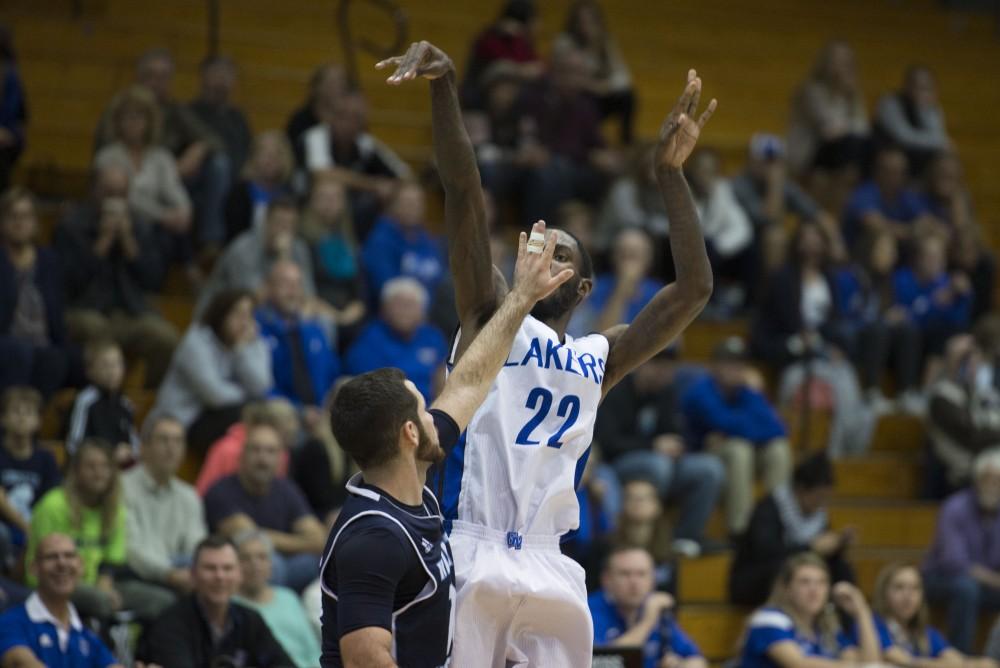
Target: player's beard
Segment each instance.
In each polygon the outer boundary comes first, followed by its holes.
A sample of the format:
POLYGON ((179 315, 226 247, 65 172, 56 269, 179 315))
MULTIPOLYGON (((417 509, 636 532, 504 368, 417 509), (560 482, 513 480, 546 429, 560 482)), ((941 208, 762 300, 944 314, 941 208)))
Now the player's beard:
POLYGON ((531 312, 532 317, 544 322, 551 322, 559 319, 576 307, 578 296, 578 291, 581 279, 577 273, 546 298, 536 303, 531 312))
POLYGON ((422 422, 418 421, 416 423, 418 430, 418 446, 415 454, 418 461, 428 462, 433 465, 442 462, 445 457, 445 453, 436 437, 431 437, 423 427, 422 422))

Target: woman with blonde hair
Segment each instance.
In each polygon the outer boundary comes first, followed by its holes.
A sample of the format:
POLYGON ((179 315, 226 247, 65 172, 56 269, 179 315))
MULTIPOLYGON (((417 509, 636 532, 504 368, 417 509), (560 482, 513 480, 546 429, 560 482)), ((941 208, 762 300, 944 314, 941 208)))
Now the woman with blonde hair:
POLYGON ((111 129, 111 141, 98 151, 94 159, 94 168, 99 171, 107 167, 117 167, 129 174, 129 189, 128 200, 132 209, 146 219, 160 225, 174 236, 185 236, 192 223, 192 205, 181 179, 175 158, 168 150, 157 145, 162 121, 155 98, 149 90, 141 86, 131 86, 115 96, 110 107, 111 129))
POLYGON ((917 668, 996 668, 997 663, 991 659, 967 657, 951 646, 941 633, 929 624, 929 611, 924 595, 923 579, 918 569, 910 564, 895 563, 887 566, 880 572, 876 581, 873 603, 876 614, 875 623, 885 661, 896 665, 917 668))
POLYGON ((243 171, 241 180, 232 186, 224 201, 224 213, 227 244, 244 231, 262 225, 267 213, 268 205, 279 195, 287 193, 294 166, 293 151, 287 138, 280 131, 272 130, 257 135, 253 143, 250 157, 243 171))
POLYGON ((870 609, 862 593, 850 583, 840 582, 831 588, 829 573, 825 561, 818 555, 806 552, 793 556, 786 561, 776 581, 772 595, 767 604, 753 613, 748 622, 739 663, 740 668, 832 668, 879 661, 880 648, 870 609), (853 642, 842 632, 831 600, 855 621, 857 642, 853 642))

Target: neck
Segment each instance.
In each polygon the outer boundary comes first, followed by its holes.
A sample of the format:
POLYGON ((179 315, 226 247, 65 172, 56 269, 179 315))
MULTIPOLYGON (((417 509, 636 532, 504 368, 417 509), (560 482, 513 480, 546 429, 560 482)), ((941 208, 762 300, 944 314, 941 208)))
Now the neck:
POLYGON ((77 494, 83 506, 90 508, 95 508, 100 505, 101 498, 101 494, 92 493, 91 491, 82 489, 78 487, 77 490, 77 494))
POLYGON ((228 614, 229 602, 218 606, 199 596, 199 601, 206 617, 208 622, 213 626, 218 629, 224 628, 228 614))
POLYGON ((815 618, 791 609, 789 613, 798 629, 805 629, 811 632, 815 629, 815 618))
POLYGON ((160 486, 166 486, 171 481, 172 475, 167 472, 160 471, 151 466, 148 463, 144 465, 145 472, 160 486))
POLYGON ((33 244, 16 242, 14 243, 6 242, 4 246, 13 264, 18 267, 22 267, 32 262, 35 250, 33 244))
POLYGON ((269 601, 272 590, 266 582, 259 586, 252 586, 244 589, 241 593, 245 598, 256 603, 265 603, 269 601))
POLYGON ((655 529, 655 522, 643 522, 641 523, 632 523, 627 526, 624 531, 626 538, 630 544, 643 545, 651 545, 655 529))
POLYGON ((70 611, 68 599, 51 595, 39 589, 38 594, 43 604, 50 613, 54 617, 58 620, 61 626, 68 627, 70 623, 70 611))
POLYGON ((423 489, 429 464, 413 460, 406 461, 398 458, 385 466, 364 471, 362 475, 365 482, 382 490, 394 498, 405 504, 415 506, 420 505, 423 500, 423 489))
POLYGON ((640 610, 640 606, 625 606, 615 603, 616 607, 619 613, 624 620, 626 628, 632 628, 638 620, 640 610))
POLYGON ((239 472, 239 477, 241 484, 247 492, 255 496, 262 496, 266 494, 270 486, 270 480, 264 483, 260 483, 254 480, 242 472, 239 472))
POLYGON ((549 327, 556 333, 561 344, 565 342, 566 329, 574 311, 570 310, 565 314, 557 318, 546 320, 539 320, 549 327))
POLYGON ((33 442, 31 435, 7 433, 3 443, 4 448, 14 457, 20 459, 25 457, 31 453, 33 442))

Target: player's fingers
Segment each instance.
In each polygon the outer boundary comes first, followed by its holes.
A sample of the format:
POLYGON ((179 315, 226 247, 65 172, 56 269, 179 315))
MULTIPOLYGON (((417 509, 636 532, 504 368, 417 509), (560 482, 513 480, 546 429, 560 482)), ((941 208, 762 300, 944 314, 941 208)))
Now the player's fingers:
POLYGON ((522 262, 526 255, 527 243, 527 235, 524 231, 519 233, 517 256, 517 261, 518 263, 522 262))
POLYGON ((375 64, 375 68, 381 70, 394 65, 398 65, 402 60, 402 56, 395 56, 393 57, 387 58, 375 64))
POLYGON ((693 116, 697 109, 699 103, 702 86, 702 82, 700 78, 696 78, 693 82, 695 86, 694 90, 688 104, 686 111, 687 115, 693 116))
POLYGON ((565 269, 553 277, 550 283, 551 290, 554 290, 572 278, 575 273, 573 269, 565 269))
POLYGON ((706 109, 701 115, 698 120, 698 125, 699 129, 704 127, 707 122, 713 115, 718 105, 717 100, 713 98, 706 109))

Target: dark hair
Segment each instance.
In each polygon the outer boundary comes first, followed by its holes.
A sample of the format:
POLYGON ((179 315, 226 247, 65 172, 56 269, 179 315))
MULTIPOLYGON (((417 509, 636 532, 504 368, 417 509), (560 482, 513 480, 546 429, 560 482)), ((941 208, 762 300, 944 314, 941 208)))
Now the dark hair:
POLYGON ((500 18, 505 19, 513 20, 523 24, 527 24, 535 18, 537 12, 534 0, 509 0, 502 11, 500 18))
POLYGON ((824 245, 821 263, 822 268, 826 269, 830 262, 830 240, 824 228, 817 221, 808 219, 800 220, 787 244, 786 251, 786 263, 797 269, 801 269, 801 264, 799 254, 799 247, 803 236, 807 230, 815 231, 821 239, 824 245))
POLYGON ((192 566, 197 565, 201 552, 208 550, 218 550, 227 547, 231 547, 236 554, 237 552, 235 545, 229 538, 218 534, 214 534, 206 537, 199 542, 195 548, 192 559, 192 566))
POLYGON ((580 256, 580 265, 579 269, 581 278, 585 278, 589 279, 593 278, 593 262, 588 250, 576 235, 564 228, 560 227, 552 227, 549 229, 555 229, 564 233, 576 242, 580 256))
POLYGON ((298 214, 299 210, 299 204, 297 199, 292 195, 285 193, 281 193, 273 198, 269 203, 267 207, 267 212, 269 216, 275 211, 280 209, 291 210, 298 214))
POLYGON ((793 483, 796 488, 808 490, 824 487, 832 487, 835 483, 835 477, 832 464, 825 450, 810 454, 796 466, 793 473, 793 483))
POLYGON ((346 383, 336 392, 331 409, 331 424, 333 435, 344 451, 350 455, 361 469, 376 467, 384 464, 396 456, 399 432, 407 421, 419 422, 417 411, 417 400, 404 384, 406 377, 398 368, 382 368, 357 376, 346 383))
POLYGON ((607 572, 610 568, 612 560, 617 556, 623 553, 638 551, 643 553, 649 556, 650 560, 654 562, 655 568, 655 559, 649 550, 644 547, 632 544, 624 543, 619 543, 612 546, 605 556, 602 562, 601 572, 607 572))
POLYGON ((212 298, 201 317, 200 322, 211 329, 217 338, 228 346, 232 343, 225 334, 225 321, 232 310, 242 299, 249 299, 254 303, 254 295, 246 289, 233 288, 221 291, 212 298))
POLYGON ((604 42, 601 46, 601 53, 602 65, 606 67, 608 58, 607 47, 609 38, 605 15, 601 6, 596 0, 576 0, 570 7, 567 13, 567 18, 564 30, 573 40, 577 45, 584 46, 584 41, 580 17, 584 11, 592 11, 596 16, 604 31, 604 42))

